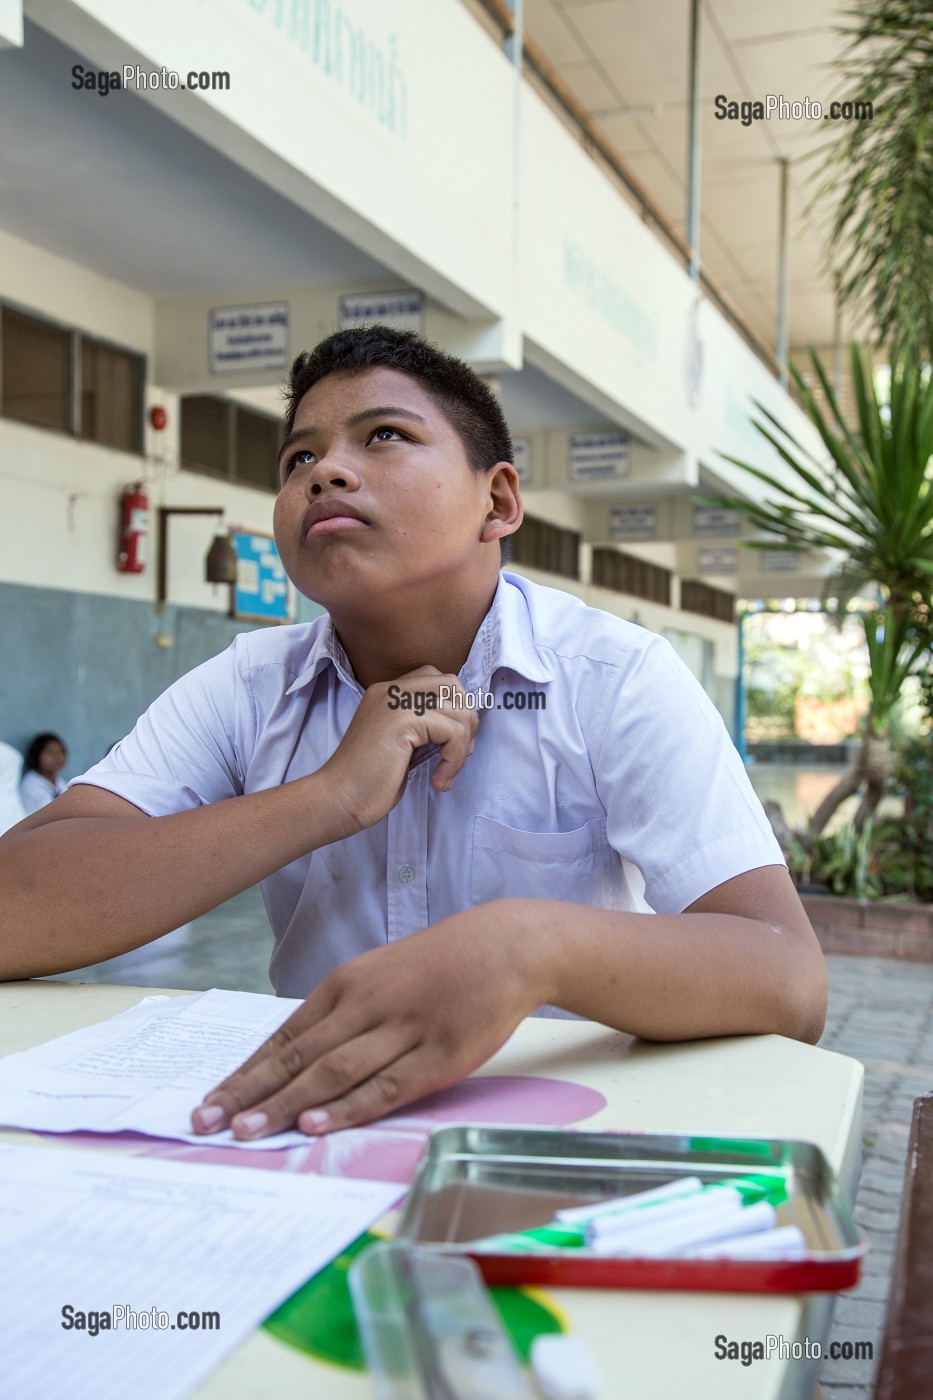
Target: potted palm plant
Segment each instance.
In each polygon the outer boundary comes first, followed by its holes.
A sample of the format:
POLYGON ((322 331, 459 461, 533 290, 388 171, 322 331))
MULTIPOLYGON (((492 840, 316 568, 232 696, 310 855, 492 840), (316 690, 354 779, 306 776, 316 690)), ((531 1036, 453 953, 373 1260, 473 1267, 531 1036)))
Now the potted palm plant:
POLYGON ((888 401, 879 400, 871 368, 856 344, 851 346, 851 366, 858 422, 847 425, 818 354, 811 350, 811 361, 827 405, 825 413, 801 372, 792 369, 803 407, 816 428, 827 453, 822 461, 811 453, 760 403, 754 425, 790 469, 789 481, 725 453, 723 457, 762 482, 774 494, 755 504, 740 498, 716 498, 714 503, 742 511, 757 528, 775 537, 771 542, 755 542, 755 548, 837 551, 843 562, 833 581, 834 591, 852 598, 868 588, 881 599, 878 608, 863 615, 870 665, 870 700, 855 764, 818 808, 811 829, 820 833, 841 802, 856 792, 863 793, 855 825, 859 830, 878 805, 891 764, 889 733, 892 713, 908 676, 930 656, 933 579, 933 378, 915 339, 910 339, 892 361, 888 401))

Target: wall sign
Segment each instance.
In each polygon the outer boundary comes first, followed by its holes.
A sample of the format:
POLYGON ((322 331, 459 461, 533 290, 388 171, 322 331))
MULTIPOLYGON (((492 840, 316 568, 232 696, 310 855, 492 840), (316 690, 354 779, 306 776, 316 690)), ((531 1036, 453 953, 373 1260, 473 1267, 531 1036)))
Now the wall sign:
POLYGON ((533 475, 532 440, 527 437, 513 438, 513 463, 516 469, 520 484, 526 486, 531 484, 533 475))
POLYGON ((737 510, 722 507, 699 504, 694 504, 692 508, 692 533, 694 537, 710 536, 721 537, 737 536, 741 529, 741 516, 737 510))
POLYGON ((703 574, 727 574, 737 572, 738 556, 738 550, 734 547, 727 546, 722 548, 708 547, 703 547, 698 550, 698 573, 703 574))
POLYGON ((212 374, 228 373, 256 369, 265 371, 286 368, 289 360, 289 303, 275 303, 213 308, 209 311, 209 367, 212 374))
POLYGON ((272 537, 252 532, 232 531, 231 538, 237 557, 237 581, 231 591, 231 616, 238 619, 265 622, 284 622, 289 620, 289 598, 287 577, 272 537))
POLYGON ((620 430, 571 434, 569 439, 570 479, 578 481, 609 479, 620 479, 628 476, 630 471, 629 453, 630 447, 630 438, 627 432, 620 430))
POLYGON ((365 325, 382 324, 397 330, 412 330, 419 334, 423 334, 424 322, 424 294, 416 290, 402 290, 385 292, 349 294, 339 298, 339 326, 341 330, 358 328, 365 325))
POLYGON ((652 504, 613 506, 610 515, 610 537, 615 540, 655 539, 657 534, 657 506, 652 504))
POLYGON ((793 551, 769 550, 760 550, 759 555, 760 563, 762 571, 767 572, 789 573, 797 570, 799 559, 798 553, 793 551))

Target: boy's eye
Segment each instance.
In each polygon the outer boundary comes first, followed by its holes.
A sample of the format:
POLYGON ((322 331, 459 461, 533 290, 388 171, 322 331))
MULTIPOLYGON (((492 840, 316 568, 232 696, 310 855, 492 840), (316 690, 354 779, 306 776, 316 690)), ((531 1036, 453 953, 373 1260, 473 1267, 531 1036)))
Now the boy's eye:
MULTIPOLYGON (((306 462, 314 459, 314 453, 307 449, 302 449, 288 458, 283 468, 283 481, 288 478, 292 471, 297 467, 305 464, 306 462)), ((395 438, 401 440, 402 436, 399 431, 388 426, 375 428, 370 435, 370 440, 381 434, 388 434, 395 438)), ((391 439, 381 438, 383 442, 391 439)))
POLYGON ((303 464, 303 459, 312 459, 314 454, 305 449, 295 453, 289 458, 285 464, 282 477, 287 478, 295 467, 303 464))

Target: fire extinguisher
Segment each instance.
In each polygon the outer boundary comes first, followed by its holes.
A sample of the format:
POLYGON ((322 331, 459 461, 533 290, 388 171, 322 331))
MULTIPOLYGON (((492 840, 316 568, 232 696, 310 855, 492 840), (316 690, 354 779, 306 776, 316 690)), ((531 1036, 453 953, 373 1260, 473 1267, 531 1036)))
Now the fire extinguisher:
POLYGON ((149 501, 142 482, 136 482, 125 489, 121 498, 121 524, 119 550, 117 564, 118 570, 125 573, 140 573, 144 571, 146 560, 146 545, 149 523, 149 501))

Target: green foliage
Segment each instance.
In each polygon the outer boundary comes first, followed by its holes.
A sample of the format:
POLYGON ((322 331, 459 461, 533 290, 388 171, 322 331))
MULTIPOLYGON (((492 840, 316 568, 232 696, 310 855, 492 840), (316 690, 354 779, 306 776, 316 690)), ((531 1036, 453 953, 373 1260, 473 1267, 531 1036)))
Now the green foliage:
POLYGON ((812 364, 829 409, 825 413, 795 366, 792 370, 804 408, 818 432, 827 453, 822 461, 812 454, 759 402, 754 426, 791 471, 783 479, 727 454, 720 454, 775 493, 759 503, 736 498, 717 498, 713 503, 739 510, 758 528, 779 538, 772 542, 754 541, 754 548, 843 551, 847 587, 854 592, 870 584, 880 589, 885 606, 865 624, 871 662, 869 727, 874 736, 883 736, 904 681, 929 645, 933 570, 933 376, 921 353, 908 344, 891 364, 889 402, 880 402, 869 363, 854 343, 851 347, 852 376, 857 406, 857 425, 848 426, 817 352, 810 350, 812 364))
POLYGON ((873 862, 886 892, 902 894, 911 899, 923 902, 933 902, 933 671, 928 667, 922 678, 921 692, 927 716, 926 732, 903 742, 898 751, 892 780, 894 788, 904 796, 904 815, 902 819, 882 821, 877 825, 873 862))
POLYGON ((780 538, 771 543, 754 542, 754 548, 838 549, 846 556, 851 589, 874 582, 899 606, 914 601, 928 604, 933 577, 933 483, 928 472, 933 450, 933 379, 921 356, 907 351, 891 368, 889 403, 878 401, 870 366, 855 343, 851 347, 852 374, 857 403, 857 424, 853 430, 847 425, 818 354, 811 349, 810 358, 830 411, 826 415, 795 366, 791 367, 805 411, 816 427, 828 455, 823 462, 811 453, 759 402, 753 424, 791 470, 786 480, 727 454, 720 454, 777 494, 758 504, 739 498, 716 499, 713 503, 740 510, 756 527, 780 538))
POLYGON ((765 690, 759 687, 748 687, 746 694, 747 715, 755 717, 780 719, 788 725, 790 733, 793 733, 796 717, 796 699, 800 688, 792 685, 779 685, 773 690, 765 690))
POLYGON ((877 898, 885 892, 880 876, 872 869, 873 821, 868 818, 860 832, 848 825, 832 834, 817 836, 809 853, 799 842, 795 842, 789 857, 790 870, 800 884, 826 884, 835 895, 858 898, 877 898))
MULTIPOLYGON (((904 798, 904 816, 867 820, 859 834, 852 825, 815 839, 810 852, 797 840, 790 854, 790 869, 799 883, 827 885, 834 894, 862 898, 899 898, 919 902, 933 902, 933 728, 929 724, 923 736, 906 739, 899 748, 892 778, 892 789, 904 798)), ((928 716, 933 717, 933 671, 928 669, 923 678, 928 716)))
POLYGON ((856 313, 869 312, 882 344, 912 343, 933 359, 933 38, 933 10, 929 0, 859 0, 852 11, 856 27, 841 31, 851 38, 842 60, 843 99, 873 103, 873 119, 846 124, 823 166, 823 194, 838 202, 828 241, 828 256, 838 269, 840 299, 856 313))
POLYGON ((914 617, 888 607, 863 617, 870 662, 869 683, 870 694, 869 717, 869 731, 878 737, 887 732, 894 708, 898 702, 905 683, 922 657, 929 652, 929 630, 914 617))

